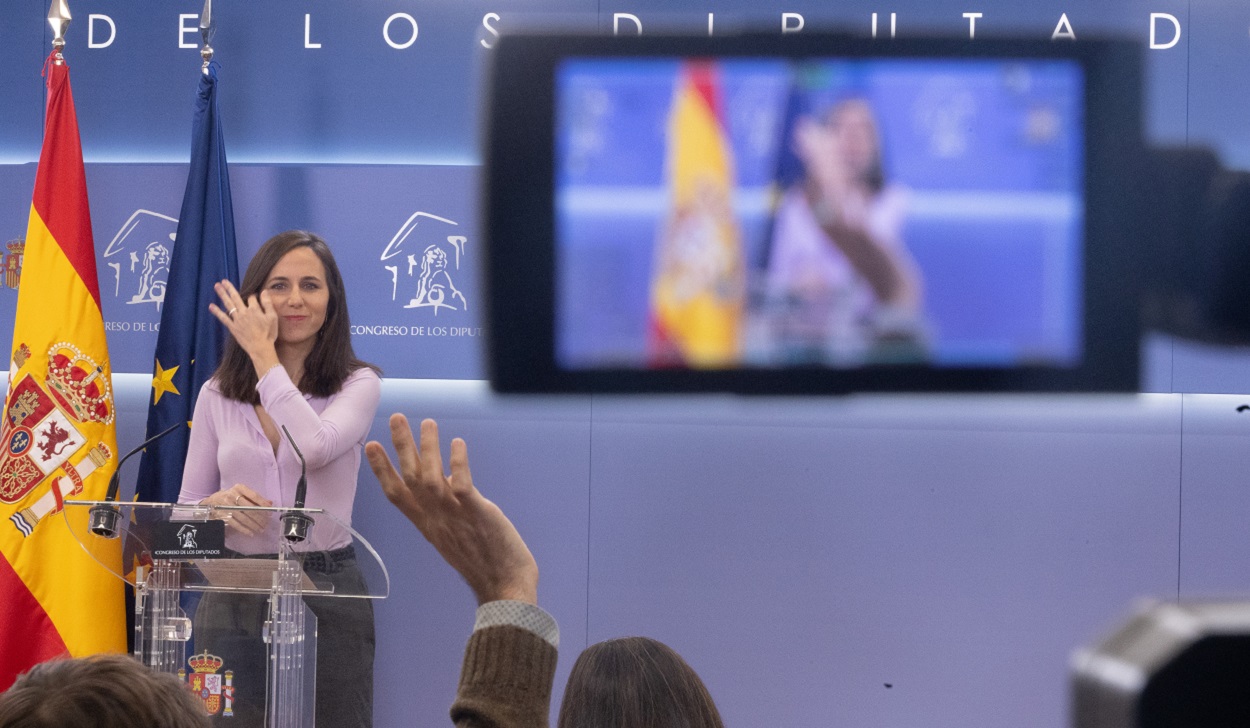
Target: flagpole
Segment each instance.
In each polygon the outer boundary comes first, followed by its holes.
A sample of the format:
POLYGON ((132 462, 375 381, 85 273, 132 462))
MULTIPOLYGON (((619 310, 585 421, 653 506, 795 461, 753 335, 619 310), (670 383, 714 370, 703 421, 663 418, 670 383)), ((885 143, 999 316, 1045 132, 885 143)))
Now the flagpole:
POLYGON ((200 54, 203 60, 202 67, 202 73, 208 76, 210 64, 213 58, 214 51, 210 44, 216 32, 216 26, 212 11, 212 0, 205 0, 200 19, 199 27, 202 43, 200 54))
POLYGON ((53 45, 55 52, 55 65, 64 65, 64 60, 62 51, 65 45, 64 35, 72 19, 67 0, 52 0, 47 18, 54 34, 53 45))

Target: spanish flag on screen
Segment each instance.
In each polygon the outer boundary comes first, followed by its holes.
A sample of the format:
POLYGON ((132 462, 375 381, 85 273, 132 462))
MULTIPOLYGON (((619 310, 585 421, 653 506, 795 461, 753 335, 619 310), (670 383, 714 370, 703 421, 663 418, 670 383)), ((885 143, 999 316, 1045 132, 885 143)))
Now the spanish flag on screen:
POLYGON ((651 285, 650 365, 654 366, 725 367, 735 365, 740 357, 744 294, 744 271, 740 232, 731 206, 735 180, 732 150, 723 121, 716 68, 712 62, 685 63, 677 81, 668 120, 666 170, 670 209, 668 220, 660 234, 651 285))
POLYGON ((89 556, 71 534, 61 513, 64 499, 101 499, 116 463, 115 411, 96 269, 82 154, 66 64, 55 62, 55 51, 45 66, 48 95, 43 145, 37 171, 19 288, 4 415, 0 428, 0 641, 0 690, 7 689, 19 673, 48 658, 126 649, 122 582, 89 556))

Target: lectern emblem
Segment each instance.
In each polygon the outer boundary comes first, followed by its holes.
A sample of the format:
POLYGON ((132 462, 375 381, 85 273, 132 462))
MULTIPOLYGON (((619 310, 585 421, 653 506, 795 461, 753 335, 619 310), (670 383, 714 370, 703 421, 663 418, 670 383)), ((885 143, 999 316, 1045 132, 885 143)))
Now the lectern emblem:
POLYGON ((227 670, 222 674, 218 674, 224 663, 221 657, 210 654, 206 650, 187 659, 192 671, 188 678, 186 669, 179 669, 178 676, 180 680, 185 680, 193 695, 201 701, 207 715, 216 715, 220 712, 225 717, 232 717, 234 691, 232 670, 227 670))
POLYGON ((177 535, 181 548, 186 549, 194 549, 198 548, 196 541, 196 537, 198 529, 190 525, 183 525, 178 532, 177 535))

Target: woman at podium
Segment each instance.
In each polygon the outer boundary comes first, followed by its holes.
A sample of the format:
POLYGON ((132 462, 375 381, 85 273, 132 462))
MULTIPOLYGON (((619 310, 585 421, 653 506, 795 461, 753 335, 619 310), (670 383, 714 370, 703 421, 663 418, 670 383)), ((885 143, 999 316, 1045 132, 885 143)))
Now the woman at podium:
MULTIPOLYGON (((196 405, 179 502, 221 506, 292 506, 304 459, 307 478, 306 508, 320 508, 350 525, 362 449, 380 398, 379 369, 355 357, 351 344, 346 295, 341 274, 324 239, 304 231, 285 231, 268 240, 251 260, 238 291, 228 280, 215 285, 221 303, 209 308, 230 334, 220 367, 202 389, 196 405)), ((320 726, 371 726, 374 635, 372 606, 368 599, 309 598, 307 603, 318 619, 316 723, 320 726)), ((346 593, 365 593, 347 530, 321 519, 298 547, 305 572, 315 572, 346 593)), ((227 548, 248 556, 272 556, 280 538, 278 521, 244 511, 228 512, 227 548)), ((217 615, 211 621, 240 622, 240 614, 217 615)), ((263 666, 260 678, 254 680, 263 707, 263 666)), ((236 639, 256 642, 253 635, 239 634, 236 639)), ((256 609, 266 610, 264 598, 257 598, 256 609)))

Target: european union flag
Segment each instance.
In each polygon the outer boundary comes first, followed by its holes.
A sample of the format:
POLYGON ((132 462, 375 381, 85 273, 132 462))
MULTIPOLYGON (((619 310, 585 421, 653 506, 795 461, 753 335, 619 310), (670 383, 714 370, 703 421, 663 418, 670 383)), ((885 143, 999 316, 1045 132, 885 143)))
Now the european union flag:
MULTIPOLYGON (((179 422, 190 422, 201 385, 211 377, 219 363, 223 347, 222 325, 209 313, 208 304, 216 298, 212 284, 226 278, 238 285, 239 276, 228 170, 216 95, 218 63, 212 62, 200 78, 192 134, 190 168, 175 239, 155 356, 153 391, 147 422, 148 438, 179 422)), ((140 465, 137 489, 138 500, 148 502, 175 502, 179 493, 189 437, 189 428, 181 428, 147 447, 140 465)))
POLYGON ((768 223, 768 229, 753 265, 767 271, 772 253, 776 209, 787 190, 805 177, 804 165, 793 148, 793 139, 800 119, 811 114, 811 103, 799 73, 791 81, 783 117, 780 124, 776 158, 773 177, 773 198, 768 223))

